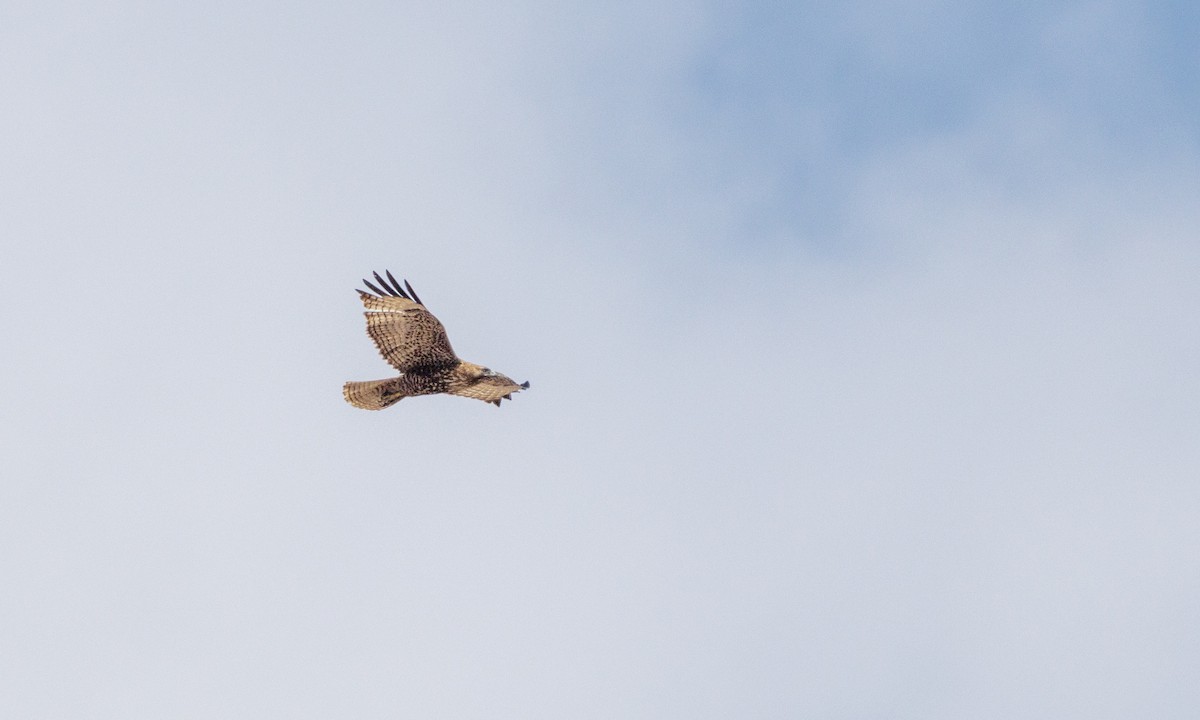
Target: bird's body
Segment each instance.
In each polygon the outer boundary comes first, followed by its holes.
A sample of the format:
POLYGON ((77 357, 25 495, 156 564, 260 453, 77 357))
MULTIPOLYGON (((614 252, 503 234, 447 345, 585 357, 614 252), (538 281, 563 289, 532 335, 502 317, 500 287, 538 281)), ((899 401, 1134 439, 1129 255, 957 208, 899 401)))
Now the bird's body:
POLYGON ((402 373, 399 377, 370 381, 352 381, 344 384, 343 393, 347 402, 359 408, 377 410, 389 407, 405 397, 444 393, 479 399, 499 406, 502 399, 511 399, 511 394, 530 387, 528 382, 520 384, 483 366, 461 360, 454 353, 443 326, 426 308, 406 280, 403 288, 388 271, 386 280, 375 273, 374 277, 383 290, 367 281, 362 282, 376 294, 357 290, 366 309, 367 331, 386 361, 402 373))

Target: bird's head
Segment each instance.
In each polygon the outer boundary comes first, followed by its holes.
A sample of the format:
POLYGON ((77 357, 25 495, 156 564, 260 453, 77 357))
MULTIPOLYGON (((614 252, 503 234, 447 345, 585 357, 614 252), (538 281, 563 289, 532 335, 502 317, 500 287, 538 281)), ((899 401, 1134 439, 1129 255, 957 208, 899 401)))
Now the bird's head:
POLYGON ((489 378, 493 378, 499 376, 496 372, 487 367, 463 361, 460 367, 460 372, 467 378, 472 381, 480 381, 489 378))
POLYGON ((458 371, 471 390, 462 394, 480 398, 498 405, 501 399, 511 399, 511 393, 529 388, 529 382, 517 383, 510 378, 494 371, 487 367, 463 361, 460 366, 458 371))

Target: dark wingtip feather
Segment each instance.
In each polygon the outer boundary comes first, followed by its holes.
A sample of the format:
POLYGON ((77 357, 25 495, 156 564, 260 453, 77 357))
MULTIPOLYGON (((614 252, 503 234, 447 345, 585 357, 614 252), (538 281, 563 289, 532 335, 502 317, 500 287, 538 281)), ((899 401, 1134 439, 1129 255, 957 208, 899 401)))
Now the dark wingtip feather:
POLYGON ((381 297, 391 296, 410 300, 419 304, 424 305, 406 279, 402 286, 390 271, 385 269, 386 279, 377 272, 372 273, 378 285, 374 284, 364 278, 362 281, 366 287, 381 297))
POLYGON ((521 387, 525 389, 529 389, 530 385, 529 381, 526 381, 521 384, 521 387))
POLYGON ((406 289, 410 296, 413 301, 423 306, 423 302, 419 298, 407 280, 405 280, 404 283, 406 289))
POLYGON ((399 296, 395 290, 395 289, 390 286, 387 281, 382 278, 377 272, 373 272, 373 275, 376 280, 387 292, 386 294, 395 297, 399 296))
POLYGON ((381 290, 370 282, 364 278, 363 281, 364 284, 379 296, 385 296, 388 294, 381 290))
MULTIPOLYGON (((384 271, 391 284, 391 287, 395 290, 395 294, 400 297, 411 300, 415 298, 410 297, 401 286, 399 282, 395 278, 388 270, 384 271)), ((404 282, 407 286, 407 281, 404 282)))
POLYGON ((499 407, 501 402, 498 398, 497 400, 491 401, 495 406, 499 407))

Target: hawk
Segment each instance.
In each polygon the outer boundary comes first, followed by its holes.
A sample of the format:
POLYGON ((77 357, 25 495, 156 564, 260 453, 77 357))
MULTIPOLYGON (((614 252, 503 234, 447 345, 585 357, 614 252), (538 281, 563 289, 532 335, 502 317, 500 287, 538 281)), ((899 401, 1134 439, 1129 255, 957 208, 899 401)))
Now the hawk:
POLYGON ((485 367, 459 359, 453 351, 444 328, 435 316, 429 312, 406 279, 403 289, 390 272, 385 270, 386 280, 377 273, 372 273, 381 288, 364 279, 363 283, 375 294, 357 289, 366 311, 367 332, 386 361, 402 374, 398 377, 372 381, 348 382, 343 385, 344 399, 357 408, 381 411, 406 397, 443 393, 478 399, 499 406, 502 399, 511 399, 511 394, 529 388, 529 382, 518 383, 485 367))

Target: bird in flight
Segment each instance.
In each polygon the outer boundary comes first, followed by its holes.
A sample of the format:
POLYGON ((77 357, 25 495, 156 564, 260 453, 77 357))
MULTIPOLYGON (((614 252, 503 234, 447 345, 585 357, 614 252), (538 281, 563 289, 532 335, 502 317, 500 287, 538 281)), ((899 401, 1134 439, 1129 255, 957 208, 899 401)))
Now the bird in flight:
POLYGON ((486 367, 459 359, 453 351, 444 328, 438 319, 429 312, 406 279, 403 288, 386 269, 386 279, 373 272, 379 287, 364 279, 363 283, 375 294, 357 289, 366 311, 367 332, 386 361, 402 374, 397 377, 370 381, 348 382, 343 385, 344 399, 355 407, 371 410, 383 410, 406 397, 443 393, 478 399, 499 406, 502 399, 511 399, 511 394, 529 388, 529 382, 519 383, 486 367))

